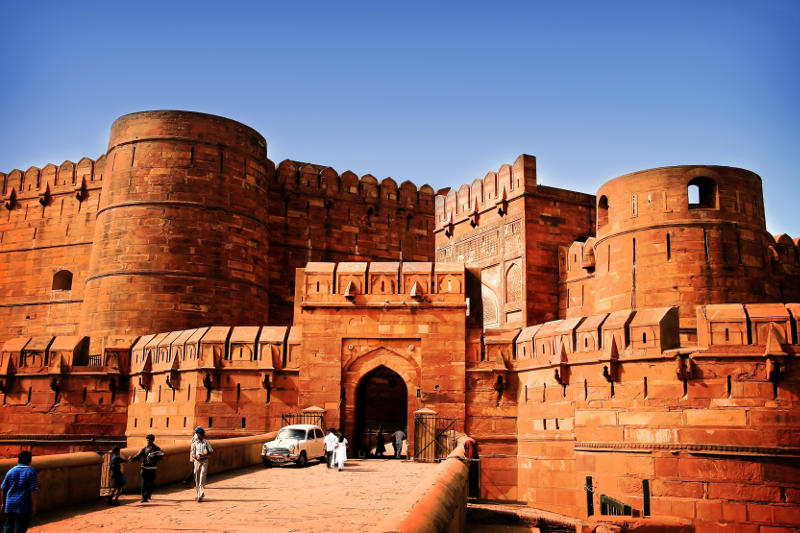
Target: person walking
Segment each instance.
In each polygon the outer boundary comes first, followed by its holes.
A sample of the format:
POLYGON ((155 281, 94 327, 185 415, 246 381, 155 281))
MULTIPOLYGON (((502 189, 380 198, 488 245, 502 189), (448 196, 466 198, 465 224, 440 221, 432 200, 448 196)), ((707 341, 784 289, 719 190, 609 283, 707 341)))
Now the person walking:
POLYGON ((335 446, 334 453, 334 461, 338 467, 338 471, 342 471, 347 458, 346 454, 348 441, 341 433, 335 446))
POLYGON ((0 512, 6 512, 5 523, 3 533, 22 533, 27 532, 31 517, 35 515, 37 508, 37 501, 38 479, 36 471, 30 465, 33 456, 30 451, 21 451, 18 456, 18 464, 10 469, 6 474, 0 487, 0 512))
POLYGON ((204 486, 207 475, 208 465, 208 458, 214 451, 209 441, 205 439, 205 433, 203 427, 196 427, 195 432, 197 439, 192 442, 190 456, 191 459, 194 463, 194 476, 196 492, 196 501, 201 502, 204 497, 204 486))
POLYGON ((324 444, 325 456, 327 468, 332 468, 333 464, 333 455, 335 446, 338 441, 334 428, 330 428, 329 431, 324 440, 324 444))
POLYGON ((398 428, 392 435, 393 442, 395 451, 395 458, 400 460, 402 452, 403 442, 406 438, 406 436, 402 429, 398 428))
POLYGON ((376 437, 376 448, 375 453, 378 458, 382 458, 386 450, 385 443, 385 437, 383 433, 383 427, 379 425, 378 431, 376 437))
POLYGON ((112 455, 109 466, 111 474, 112 484, 112 490, 108 497, 108 505, 119 505, 118 501, 120 496, 122 487, 126 484, 126 479, 120 465, 126 460, 120 456, 120 447, 115 447, 112 451, 112 455))
MULTIPOLYGON (((188 475, 182 480, 182 484, 186 485, 188 487, 194 487, 194 464, 190 456, 189 462, 192 467, 188 475)), ((197 439, 197 433, 193 432, 191 443, 192 445, 197 439)))
POLYGON ((155 484, 155 480, 157 469, 157 462, 165 454, 154 442, 156 437, 152 434, 146 435, 146 446, 141 449, 137 454, 127 460, 131 462, 137 461, 140 457, 142 459, 141 472, 141 502, 147 502, 152 498, 152 494, 155 484))

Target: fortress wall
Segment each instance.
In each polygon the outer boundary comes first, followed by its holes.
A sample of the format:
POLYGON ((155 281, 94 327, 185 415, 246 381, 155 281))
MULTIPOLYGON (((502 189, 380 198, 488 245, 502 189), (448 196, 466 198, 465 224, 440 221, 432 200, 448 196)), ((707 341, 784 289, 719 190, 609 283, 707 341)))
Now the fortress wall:
MULTIPOLYGON (((800 427, 792 412, 797 409, 800 372, 793 361, 799 351, 779 326, 774 340, 759 340, 762 344, 711 345, 707 348, 666 349, 677 335, 677 320, 670 319, 660 325, 644 316, 628 325, 631 345, 610 349, 573 351, 565 344, 561 357, 523 355, 518 345, 517 359, 510 362, 518 378, 519 499, 535 503, 537 507, 578 517, 587 517, 586 477, 592 477, 591 494, 595 515, 600 513, 599 494, 605 494, 644 512, 644 480, 649 483, 650 513, 690 519, 703 531, 722 526, 744 531, 795 525, 800 501, 793 496, 799 489, 795 456, 800 452, 800 427), (647 348, 641 343, 640 332, 647 329, 649 343, 658 329, 663 340, 647 348)), ((763 334, 763 326, 744 322, 737 325, 724 324, 732 330, 755 328, 763 334)), ((719 314, 709 306, 708 321, 737 320, 719 314)), ((650 318, 662 314, 643 310, 650 318)))
POLYGON ((93 237, 95 220, 103 178, 105 158, 101 157, 96 161, 85 158, 76 163, 67 160, 57 167, 51 164, 41 169, 33 167, 24 172, 16 170, 0 175, 4 198, 4 206, 0 215, 0 278, 4 281, 0 288, 0 339, 4 340, 16 335, 69 335, 77 332, 86 276, 93 237), (59 271, 68 271, 73 275, 70 289, 54 289, 53 278, 59 271))
POLYGON ((580 193, 547 187, 539 187, 538 194, 533 194, 526 197, 526 248, 527 274, 525 298, 528 311, 526 325, 541 323, 558 318, 559 314, 559 248, 572 242, 577 238, 591 236, 595 217, 594 196, 580 193))
POLYGON ((112 127, 107 158, 109 165, 98 215, 82 313, 82 330, 95 342, 110 334, 143 334, 147 332, 186 328, 217 321, 235 325, 248 325, 266 319, 268 304, 268 278, 263 275, 268 263, 267 216, 266 142, 257 132, 237 122, 215 116, 179 111, 150 111, 120 117, 112 127))
POLYGON ((269 188, 270 214, 269 218, 270 252, 270 286, 274 301, 270 304, 271 322, 286 325, 291 323, 293 301, 294 271, 309 262, 378 261, 431 261, 433 257, 433 191, 427 184, 419 188, 407 181, 398 186, 390 177, 379 182, 369 174, 359 178, 350 171, 339 174, 329 167, 285 160, 276 169, 269 188))
POLYGON ((436 261, 463 261, 480 280, 479 292, 470 295, 475 318, 487 328, 519 327, 552 319, 558 315, 558 248, 592 232, 594 196, 537 185, 535 157, 522 155, 511 165, 503 165, 498 172, 491 172, 483 179, 439 195, 436 200, 436 261))

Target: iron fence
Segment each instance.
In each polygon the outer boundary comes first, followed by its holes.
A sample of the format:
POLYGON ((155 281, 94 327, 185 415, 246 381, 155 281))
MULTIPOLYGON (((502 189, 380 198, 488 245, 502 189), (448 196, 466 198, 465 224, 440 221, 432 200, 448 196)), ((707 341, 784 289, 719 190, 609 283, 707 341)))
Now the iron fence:
POLYGON ((437 462, 443 460, 456 448, 456 419, 439 417, 434 415, 418 414, 415 417, 414 452, 414 460, 422 462, 437 462))

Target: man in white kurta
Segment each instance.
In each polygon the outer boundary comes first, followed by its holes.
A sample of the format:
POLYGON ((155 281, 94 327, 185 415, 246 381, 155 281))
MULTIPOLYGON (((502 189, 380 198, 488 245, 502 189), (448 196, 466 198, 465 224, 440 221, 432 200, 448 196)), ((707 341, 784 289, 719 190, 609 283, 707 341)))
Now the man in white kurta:
POLYGON ((324 447, 325 451, 326 463, 328 468, 333 468, 333 455, 334 449, 338 439, 333 428, 330 428, 329 431, 324 440, 324 447))
POLYGON ((205 433, 203 427, 196 427, 195 431, 197 439, 192 442, 191 447, 190 458, 194 463, 194 473, 196 489, 196 501, 201 502, 204 497, 204 486, 207 475, 208 463, 208 457, 214 451, 209 441, 205 439, 205 433))

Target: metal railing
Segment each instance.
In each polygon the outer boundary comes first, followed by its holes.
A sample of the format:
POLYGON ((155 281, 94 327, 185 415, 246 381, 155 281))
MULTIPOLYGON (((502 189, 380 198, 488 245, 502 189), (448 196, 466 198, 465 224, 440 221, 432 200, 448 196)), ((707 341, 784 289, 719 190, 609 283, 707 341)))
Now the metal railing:
POLYGON ((326 430, 325 421, 323 415, 320 413, 284 413, 281 417, 283 426, 297 424, 310 424, 319 426, 324 431, 326 430))
POLYGON ((431 415, 417 414, 415 418, 414 451, 414 460, 422 462, 437 462, 443 460, 456 448, 456 433, 455 429, 456 419, 446 418, 431 415))
POLYGON ((102 356, 100 355, 89 355, 88 357, 87 366, 92 367, 98 367, 102 366, 102 356))
POLYGON ((110 494, 113 488, 112 473, 111 475, 110 462, 113 454, 109 452, 98 452, 102 458, 102 463, 100 487, 100 496, 106 496, 110 494))
POLYGON ((601 515, 620 516, 632 516, 632 509, 630 505, 604 494, 600 494, 600 507, 601 515))

